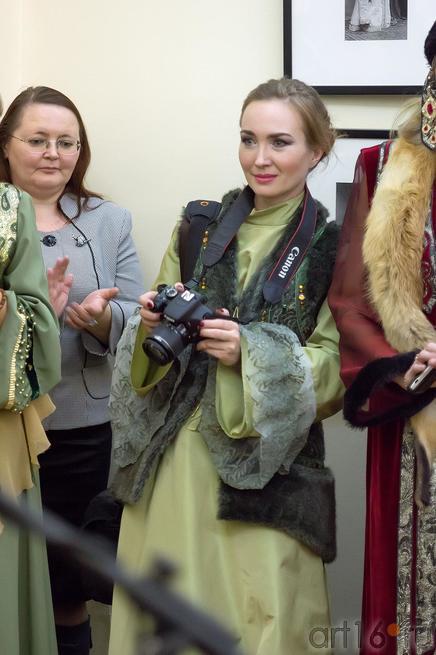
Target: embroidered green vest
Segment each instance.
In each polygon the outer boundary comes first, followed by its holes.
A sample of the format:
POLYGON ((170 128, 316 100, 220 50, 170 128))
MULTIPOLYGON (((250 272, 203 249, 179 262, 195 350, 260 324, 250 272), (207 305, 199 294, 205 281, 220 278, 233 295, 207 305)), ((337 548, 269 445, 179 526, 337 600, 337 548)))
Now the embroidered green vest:
MULTIPOLYGON (((221 481, 219 503, 219 517, 228 520, 238 520, 259 523, 280 529, 304 543, 328 562, 334 559, 336 552, 334 483, 331 471, 324 466, 325 450, 322 423, 314 423, 311 427, 307 443, 294 461, 288 475, 277 473, 263 489, 237 489, 221 481)), ((242 321, 264 321, 287 326, 298 336, 303 346, 315 328, 317 316, 329 288, 333 269, 337 239, 337 225, 326 222, 327 212, 318 202, 318 213, 315 233, 309 249, 298 271, 279 303, 272 305, 265 301, 262 293, 263 283, 285 244, 291 237, 298 225, 302 209, 299 209, 278 243, 240 297, 236 293, 236 239, 231 243, 221 260, 207 272, 201 283, 207 296, 209 306, 224 306, 242 321)), ((216 222, 208 227, 209 239, 238 195, 238 190, 226 195, 223 200, 223 208, 216 222)), ((202 268, 200 256, 193 274, 200 276, 202 268)))
MULTIPOLYGON (((217 363, 215 359, 188 346, 175 361, 162 380, 144 397, 129 397, 128 374, 120 372, 129 364, 139 318, 135 316, 129 323, 119 346, 113 381, 118 395, 112 402, 112 408, 122 407, 123 415, 135 416, 135 421, 122 426, 117 459, 119 466, 112 485, 115 494, 125 502, 136 502, 160 457, 194 409, 201 402, 202 413, 199 430, 207 444, 221 480, 234 481, 232 485, 221 482, 218 503, 218 516, 223 519, 255 522, 282 530, 305 544, 326 561, 331 561, 335 555, 335 531, 334 488, 332 475, 324 465, 324 444, 321 424, 313 424, 306 442, 307 430, 300 437, 296 434, 294 443, 306 444, 295 450, 290 469, 282 466, 283 460, 269 467, 271 473, 264 476, 263 469, 258 469, 255 449, 258 441, 251 438, 231 440, 223 433, 216 417, 214 388, 217 363)), ((202 279, 209 307, 226 307, 248 325, 240 331, 250 331, 250 339, 260 339, 255 347, 266 348, 261 354, 279 359, 297 353, 292 344, 304 344, 315 328, 319 310, 327 294, 332 272, 337 235, 336 226, 326 222, 327 211, 319 205, 315 234, 304 261, 281 302, 273 306, 265 302, 262 293, 263 283, 298 223, 298 211, 271 253, 265 259, 241 295, 237 295, 236 243, 231 244, 220 261, 202 279)), ((279 443, 291 444, 295 434, 290 427, 294 418, 288 413, 289 399, 285 393, 280 401, 282 413, 277 424, 271 417, 269 432, 269 447, 276 451, 279 443)), ((216 224, 208 226, 210 235, 223 218, 239 192, 232 192, 224 198, 222 210, 216 224)), ((271 404, 271 389, 283 389, 280 383, 265 388, 261 372, 256 392, 271 404)), ((201 262, 197 261, 196 274, 201 273, 201 262)), ((271 453, 271 462, 277 458, 271 453)))

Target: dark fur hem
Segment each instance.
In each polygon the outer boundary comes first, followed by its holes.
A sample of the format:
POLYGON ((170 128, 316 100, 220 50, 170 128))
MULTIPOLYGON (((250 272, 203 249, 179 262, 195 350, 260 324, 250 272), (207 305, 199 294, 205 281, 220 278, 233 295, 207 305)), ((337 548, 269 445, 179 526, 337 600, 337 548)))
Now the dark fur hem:
POLYGON ((249 490, 242 490, 231 487, 221 482, 219 493, 219 501, 218 518, 258 524, 277 529, 296 539, 308 547, 325 562, 334 561, 336 554, 336 530, 334 488, 333 476, 328 468, 315 468, 293 464, 288 475, 276 474, 273 478, 263 489, 249 490))
POLYGON ((391 382, 397 375, 405 373, 412 363, 417 351, 413 351, 390 357, 381 358, 373 361, 361 369, 353 382, 345 393, 343 413, 345 418, 351 426, 363 428, 386 423, 395 420, 408 418, 414 415, 433 400, 436 396, 436 389, 431 389, 421 394, 414 395, 398 388, 398 393, 404 395, 403 401, 394 407, 375 414, 366 412, 362 408, 373 392, 391 382))

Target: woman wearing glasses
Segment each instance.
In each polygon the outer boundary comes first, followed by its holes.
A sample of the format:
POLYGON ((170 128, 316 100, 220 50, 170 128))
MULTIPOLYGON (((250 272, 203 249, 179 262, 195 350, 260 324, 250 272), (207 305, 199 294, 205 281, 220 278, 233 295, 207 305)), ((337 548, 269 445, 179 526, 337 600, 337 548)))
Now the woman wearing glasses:
MULTIPOLYGON (((108 398, 112 369, 107 355, 115 352, 117 342, 142 290, 140 283, 142 275, 131 235, 131 216, 128 212, 87 189, 83 181, 90 161, 90 149, 83 121, 75 105, 62 92, 46 87, 31 87, 22 92, 11 104, 0 124, 0 180, 13 183, 30 194, 34 204, 42 251, 46 266, 52 302, 61 324, 62 380, 53 390, 52 397, 57 409, 45 425, 52 447, 41 460, 41 486, 44 505, 76 525, 80 524, 90 499, 106 487, 110 460, 111 434, 108 413, 108 398)), ((49 565, 60 655, 81 655, 89 652, 89 625, 84 595, 77 570, 49 549, 49 565)))

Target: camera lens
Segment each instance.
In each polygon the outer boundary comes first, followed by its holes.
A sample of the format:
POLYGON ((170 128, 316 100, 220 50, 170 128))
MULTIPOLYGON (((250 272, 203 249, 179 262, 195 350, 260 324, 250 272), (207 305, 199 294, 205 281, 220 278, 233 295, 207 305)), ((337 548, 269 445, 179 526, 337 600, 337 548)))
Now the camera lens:
POLYGON ((158 339, 149 337, 145 339, 142 346, 144 351, 147 356, 159 365, 162 366, 166 365, 171 362, 174 358, 174 354, 171 350, 168 344, 163 340, 159 338, 158 339))
POLYGON ((162 366, 167 364, 174 360, 184 349, 188 342, 187 333, 186 328, 182 325, 174 326, 166 324, 161 324, 153 330, 151 334, 145 339, 142 346, 144 351, 153 361, 162 366))

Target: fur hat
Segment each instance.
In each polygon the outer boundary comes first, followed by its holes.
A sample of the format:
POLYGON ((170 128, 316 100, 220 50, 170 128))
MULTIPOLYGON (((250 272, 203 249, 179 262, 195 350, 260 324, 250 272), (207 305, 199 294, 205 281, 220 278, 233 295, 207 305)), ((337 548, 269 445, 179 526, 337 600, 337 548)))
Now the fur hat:
POLYGON ((435 21, 428 34, 425 41, 424 48, 424 53, 429 64, 431 66, 434 58, 436 55, 436 21, 435 21))

